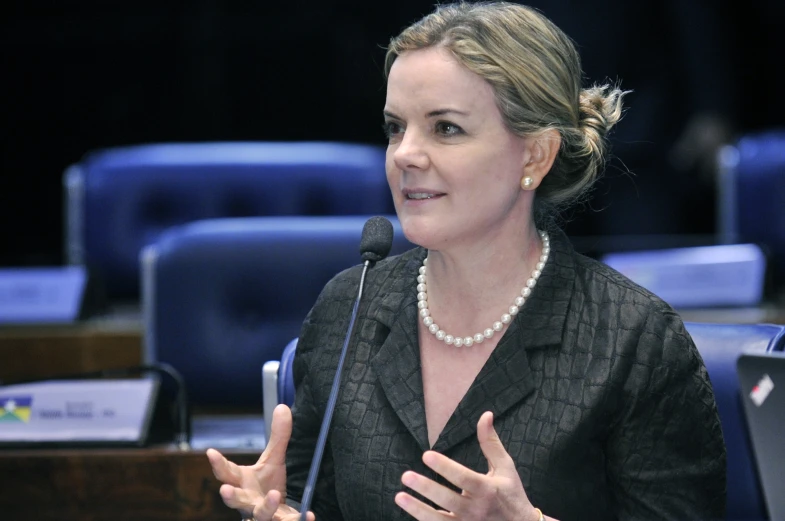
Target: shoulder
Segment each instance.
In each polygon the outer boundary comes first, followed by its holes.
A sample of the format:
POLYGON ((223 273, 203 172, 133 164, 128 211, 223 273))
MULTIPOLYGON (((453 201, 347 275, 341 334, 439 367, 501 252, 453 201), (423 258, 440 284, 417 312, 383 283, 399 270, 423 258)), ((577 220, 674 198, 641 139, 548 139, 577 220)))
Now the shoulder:
POLYGON ((585 299, 585 303, 606 310, 617 310, 619 314, 617 318, 620 326, 644 325, 652 321, 660 322, 663 327, 674 327, 681 330, 683 326, 680 316, 672 307, 658 296, 604 263, 577 253, 575 257, 576 274, 575 281, 575 292, 585 299))
POLYGON ((630 363, 652 367, 658 364, 667 367, 671 365, 690 366, 694 368, 699 356, 679 314, 667 303, 658 296, 602 262, 590 258, 575 252, 573 256, 575 273, 571 306, 572 324, 586 324, 591 326, 593 342, 597 346, 604 345, 611 348, 609 355, 622 357, 621 364, 630 363))
MULTIPOLYGON (((610 413, 608 427, 635 430, 630 427, 630 418, 636 415, 646 416, 668 408, 670 403, 679 403, 684 411, 692 410, 692 418, 704 418, 710 431, 716 433, 717 420, 712 387, 703 361, 679 314, 668 304, 656 295, 605 264, 576 253, 573 299, 565 333, 566 349, 580 359, 590 352, 586 375, 589 383, 605 388, 605 410, 610 413)), ((684 414, 672 410, 660 418, 664 422, 690 424, 684 414)), ((710 437, 706 443, 714 443, 715 439, 710 437)))
MULTIPOLYGON (((389 257, 377 263, 367 271, 363 291, 362 304, 358 318, 376 318, 376 315, 394 315, 408 292, 415 288, 415 278, 426 252, 423 248, 415 248, 402 254, 389 257)), ((345 331, 355 301, 357 297, 363 270, 363 265, 356 265, 335 275, 324 287, 306 318, 304 323, 298 348, 309 349, 323 343, 314 340, 345 331)))
POLYGON ((687 379, 698 379, 703 385, 708 381, 701 358, 679 314, 668 304, 656 295, 605 264, 576 253, 576 292, 582 300, 583 318, 594 313, 599 317, 594 334, 601 339, 600 343, 611 347, 609 354, 614 361, 614 369, 625 375, 626 383, 640 391, 647 388, 651 392, 664 382, 687 379))
MULTIPOLYGON (((389 257, 380 261, 367 271, 364 292, 365 298, 371 297, 380 292, 387 293, 398 290, 408 282, 413 282, 414 278, 409 279, 412 275, 416 277, 417 271, 426 253, 424 249, 417 247, 401 254, 389 257)), ((338 301, 349 300, 354 301, 357 295, 364 266, 358 264, 335 275, 325 286, 317 300, 316 307, 338 301)))
POLYGON ((672 308, 658 296, 609 266, 601 262, 575 252, 576 282, 581 285, 577 287, 595 298, 603 298, 606 302, 618 305, 624 305, 643 306, 649 309, 667 312, 673 312, 672 308))

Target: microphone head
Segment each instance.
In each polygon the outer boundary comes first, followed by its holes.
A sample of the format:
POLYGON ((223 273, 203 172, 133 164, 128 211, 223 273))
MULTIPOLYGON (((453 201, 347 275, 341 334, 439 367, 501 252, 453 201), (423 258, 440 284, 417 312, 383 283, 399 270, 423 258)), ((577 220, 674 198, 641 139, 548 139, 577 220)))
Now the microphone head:
POLYGON ((366 261, 376 262, 385 258, 391 250, 393 238, 393 226, 389 220, 380 216, 376 216, 369 219, 364 225, 360 245, 361 260, 366 261))

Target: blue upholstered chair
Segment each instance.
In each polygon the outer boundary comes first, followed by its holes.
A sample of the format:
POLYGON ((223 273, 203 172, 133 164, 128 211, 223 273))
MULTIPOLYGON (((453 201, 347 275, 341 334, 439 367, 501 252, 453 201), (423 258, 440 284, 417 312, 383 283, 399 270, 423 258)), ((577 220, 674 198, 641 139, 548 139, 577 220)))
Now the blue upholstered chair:
MULTIPOLYGON (((766 512, 743 411, 736 371, 736 361, 741 352, 759 352, 782 351, 785 347, 785 326, 762 324, 753 325, 686 323, 686 327, 695 342, 707 368, 714 389, 728 453, 727 466, 728 492, 727 501, 727 519, 737 521, 766 520, 766 512)), ((292 404, 294 400, 294 387, 291 369, 297 341, 296 337, 287 346, 281 361, 268 362, 264 367, 265 385, 272 385, 273 390, 277 389, 277 398, 267 395, 265 399, 265 416, 268 439, 272 409, 279 403, 292 404)))
MULTIPOLYGON (((165 232, 156 243, 146 248, 142 255, 143 286, 142 299, 146 361, 165 361, 183 373, 192 400, 195 404, 253 406, 262 411, 260 369, 265 361, 280 358, 283 346, 299 333, 303 321, 326 282, 339 272, 360 263, 359 243, 366 216, 338 217, 269 217, 207 220, 182 225, 165 232)), ((401 253, 413 246, 405 239, 396 218, 391 218, 395 231, 392 254, 401 253)))
POLYGON ((718 205, 718 229, 721 241, 725 243, 753 242, 766 246, 770 255, 774 283, 785 287, 785 213, 782 208, 785 201, 785 128, 742 137, 734 145, 723 148, 719 154, 718 205))
POLYGON ((104 280, 109 300, 136 300, 139 289, 138 254, 144 246, 152 243, 169 227, 196 220, 226 217, 314 215, 365 215, 394 213, 384 170, 384 149, 376 146, 355 144, 306 142, 294 143, 249 143, 160 144, 115 148, 91 152, 79 163, 68 168, 64 176, 67 201, 66 247, 69 264, 87 265, 104 280))

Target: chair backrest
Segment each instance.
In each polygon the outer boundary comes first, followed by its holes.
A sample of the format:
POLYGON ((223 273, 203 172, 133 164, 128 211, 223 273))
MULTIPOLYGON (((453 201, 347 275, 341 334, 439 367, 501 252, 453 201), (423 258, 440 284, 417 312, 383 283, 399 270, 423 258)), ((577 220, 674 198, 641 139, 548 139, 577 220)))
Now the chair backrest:
POLYGON ((282 355, 278 372, 277 389, 278 403, 285 404, 291 406, 294 402, 295 392, 293 372, 293 362, 298 340, 298 338, 294 338, 285 348, 282 355))
MULTIPOLYGON (((183 225, 167 232, 143 253, 143 308, 146 360, 167 362, 183 373, 193 403, 209 405, 260 405, 258 368, 269 360, 280 359, 283 346, 299 333, 303 321, 326 282, 340 271, 360 263, 358 247, 366 217, 346 216, 342 217, 271 217, 206 220, 183 225)), ((391 218, 395 231, 392 255, 413 247, 404 237, 397 219, 391 218)))
POLYGON ((95 151, 67 170, 64 176, 67 202, 66 253, 70 264, 85 264, 105 282, 107 295, 112 301, 138 298, 139 271, 138 256, 143 247, 154 242, 166 228, 192 221, 224 217, 319 215, 365 215, 394 213, 384 168, 384 148, 372 145, 313 142, 283 143, 241 143, 161 144, 125 147, 95 151))
POLYGON ((782 350, 785 343, 785 326, 762 324, 716 324, 687 322, 685 326, 692 337, 703 359, 713 386, 727 450, 727 520, 766 519, 766 512, 742 405, 736 367, 737 359, 742 352, 764 352, 782 350))
POLYGON ((785 285, 785 214, 782 210, 785 199, 785 128, 741 137, 735 145, 723 148, 719 154, 718 227, 721 241, 726 243, 753 242, 766 246, 771 256, 771 267, 775 285, 785 285))

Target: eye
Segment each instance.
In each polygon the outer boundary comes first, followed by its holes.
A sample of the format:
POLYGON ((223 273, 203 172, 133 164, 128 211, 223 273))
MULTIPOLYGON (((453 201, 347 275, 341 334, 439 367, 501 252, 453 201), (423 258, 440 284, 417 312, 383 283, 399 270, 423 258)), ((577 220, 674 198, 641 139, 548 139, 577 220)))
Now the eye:
POLYGON ((390 140, 403 133, 403 127, 399 124, 393 121, 385 121, 382 126, 383 127, 383 131, 388 140, 390 140))
POLYGON ((448 137, 465 134, 464 133, 463 129, 457 125, 447 121, 440 121, 436 123, 435 129, 436 133, 442 136, 448 137))

